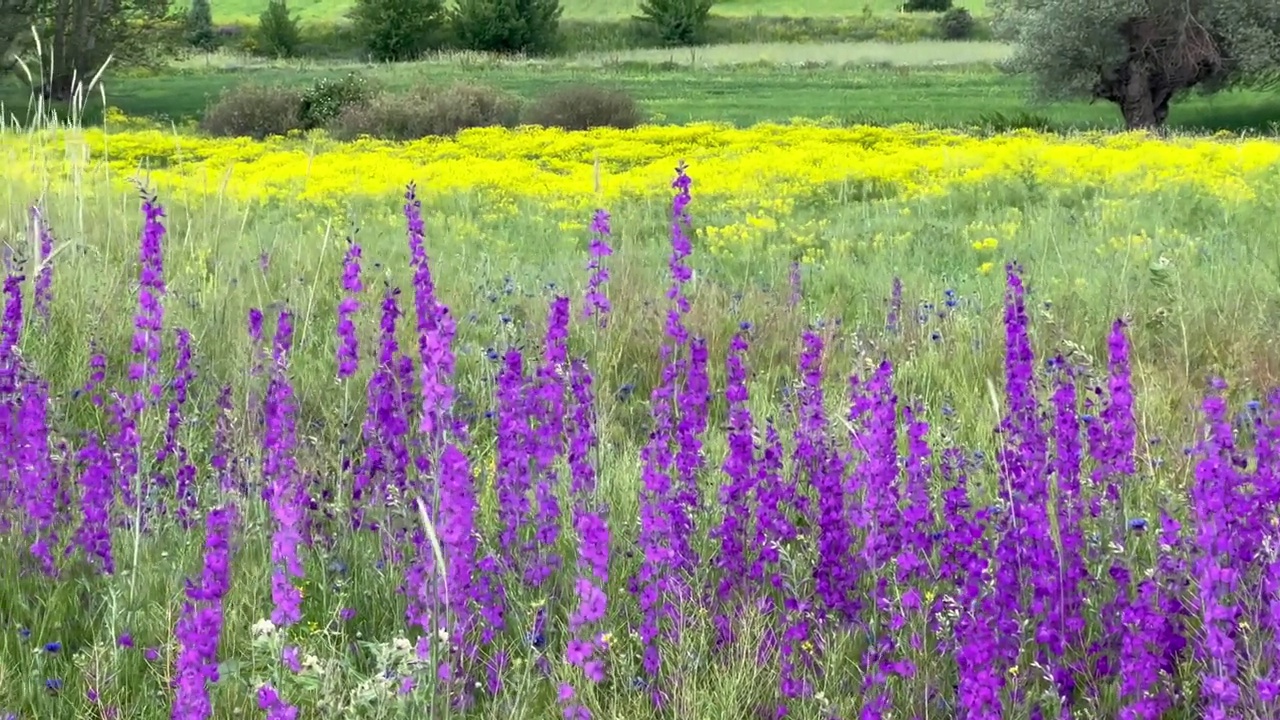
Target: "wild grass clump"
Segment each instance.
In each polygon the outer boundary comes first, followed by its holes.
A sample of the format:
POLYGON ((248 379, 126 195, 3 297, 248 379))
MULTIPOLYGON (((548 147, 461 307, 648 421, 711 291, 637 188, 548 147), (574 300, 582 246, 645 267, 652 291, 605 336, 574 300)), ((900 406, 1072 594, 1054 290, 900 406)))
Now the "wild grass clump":
POLYGON ((270 136, 282 136, 304 127, 302 113, 304 93, 292 87, 245 84, 226 89, 209 105, 199 123, 200 130, 210 135, 221 137, 249 137, 259 141, 270 136))
POLYGON ((367 136, 393 140, 411 140, 431 136, 451 136, 464 129, 482 127, 514 127, 519 119, 521 103, 515 96, 488 87, 466 83, 459 83, 444 87, 422 87, 403 95, 383 94, 366 104, 346 106, 328 126, 332 135, 341 140, 367 136))
POLYGON ((645 114, 633 97, 624 91, 584 84, 579 84, 556 89, 546 94, 525 108, 524 119, 526 123, 548 127, 558 127, 568 130, 585 130, 598 127, 610 127, 628 130, 645 122, 645 114))

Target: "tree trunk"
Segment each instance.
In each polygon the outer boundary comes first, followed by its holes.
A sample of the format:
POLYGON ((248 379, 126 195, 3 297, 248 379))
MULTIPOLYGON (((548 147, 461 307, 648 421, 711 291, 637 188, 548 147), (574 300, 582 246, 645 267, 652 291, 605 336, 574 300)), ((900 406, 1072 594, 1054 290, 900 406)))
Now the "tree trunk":
MULTIPOLYGON (((1119 103, 1127 130, 1155 130, 1162 124, 1162 119, 1157 114, 1157 102, 1153 96, 1151 79, 1146 69, 1137 63, 1131 63, 1126 82, 1122 90, 1122 96, 1119 103)), ((1167 99, 1164 104, 1167 115, 1167 99)))

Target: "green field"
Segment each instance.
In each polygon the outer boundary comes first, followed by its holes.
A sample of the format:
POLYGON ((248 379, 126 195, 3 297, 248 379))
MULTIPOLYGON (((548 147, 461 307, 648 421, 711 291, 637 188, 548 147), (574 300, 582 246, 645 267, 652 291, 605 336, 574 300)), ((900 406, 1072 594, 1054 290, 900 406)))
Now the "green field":
MULTIPOLYGON (((712 12, 722 16, 829 17, 863 14, 865 7, 876 13, 896 12, 902 4, 896 0, 808 0, 799 4, 794 0, 726 0, 717 4, 712 12)), ((611 20, 624 19, 638 13, 639 2, 635 0, 563 0, 563 18, 583 20, 611 20)), ((341 19, 352 5, 351 0, 289 0, 288 7, 303 21, 332 21, 341 19)), ((213 11, 215 22, 225 23, 254 21, 266 6, 265 0, 213 0, 213 11)), ((985 0, 960 0, 956 4, 977 13, 985 9, 985 0)))
MULTIPOLYGON (((244 83, 306 87, 319 77, 336 77, 353 70, 369 74, 394 92, 418 85, 464 81, 496 86, 529 100, 565 84, 588 82, 624 89, 635 96, 656 122, 723 121, 743 126, 766 121, 784 122, 797 117, 832 117, 841 122, 883 124, 907 122, 964 127, 1028 115, 1057 128, 1119 128, 1120 116, 1110 104, 1066 103, 1039 106, 1027 103, 1031 89, 1027 79, 1002 74, 987 64, 934 66, 946 58, 958 61, 989 60, 1006 52, 999 45, 929 43, 893 45, 855 43, 817 46, 788 45, 722 46, 683 52, 655 51, 589 55, 553 61, 511 62, 463 54, 432 61, 386 67, 340 64, 267 62, 231 57, 193 59, 162 76, 109 78, 105 84, 109 103, 130 115, 182 122, 196 119, 223 89, 244 83)), ((1170 123, 1174 128, 1265 132, 1280 119, 1280 100, 1271 94, 1241 91, 1213 97, 1191 97, 1174 105, 1170 123)), ((21 117, 30 95, 12 82, 0 96, 8 112, 21 117)), ((87 119, 100 117, 101 107, 92 106, 87 119)))

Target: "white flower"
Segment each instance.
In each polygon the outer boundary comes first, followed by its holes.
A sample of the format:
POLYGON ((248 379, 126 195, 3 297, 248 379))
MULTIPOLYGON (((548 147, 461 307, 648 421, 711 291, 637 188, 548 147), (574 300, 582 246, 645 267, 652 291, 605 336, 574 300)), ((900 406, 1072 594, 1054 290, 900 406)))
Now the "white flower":
POLYGON ((269 619, 262 619, 255 623, 251 627, 251 633, 256 637, 268 637, 273 636, 277 629, 273 622, 269 619))

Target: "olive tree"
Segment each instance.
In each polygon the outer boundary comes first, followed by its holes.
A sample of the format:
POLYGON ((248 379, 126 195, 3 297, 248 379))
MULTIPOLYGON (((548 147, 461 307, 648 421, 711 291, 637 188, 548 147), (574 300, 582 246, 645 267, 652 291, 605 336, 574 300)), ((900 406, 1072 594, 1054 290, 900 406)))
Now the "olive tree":
POLYGON ((162 23, 174 21, 168 0, 0 0, 0 70, 13 73, 21 59, 33 73, 31 80, 43 82, 42 93, 53 99, 68 100, 79 86, 85 86, 110 61, 117 65, 158 66, 173 49, 163 33, 155 32, 162 23))
POLYGON ((989 0, 996 33, 1016 46, 1010 67, 1035 76, 1038 93, 1043 99, 1089 98, 1112 102, 1119 108, 1129 129, 1156 129, 1165 125, 1171 100, 1191 89, 1217 90, 1240 78, 1280 65, 1280 3, 1275 0, 989 0))

